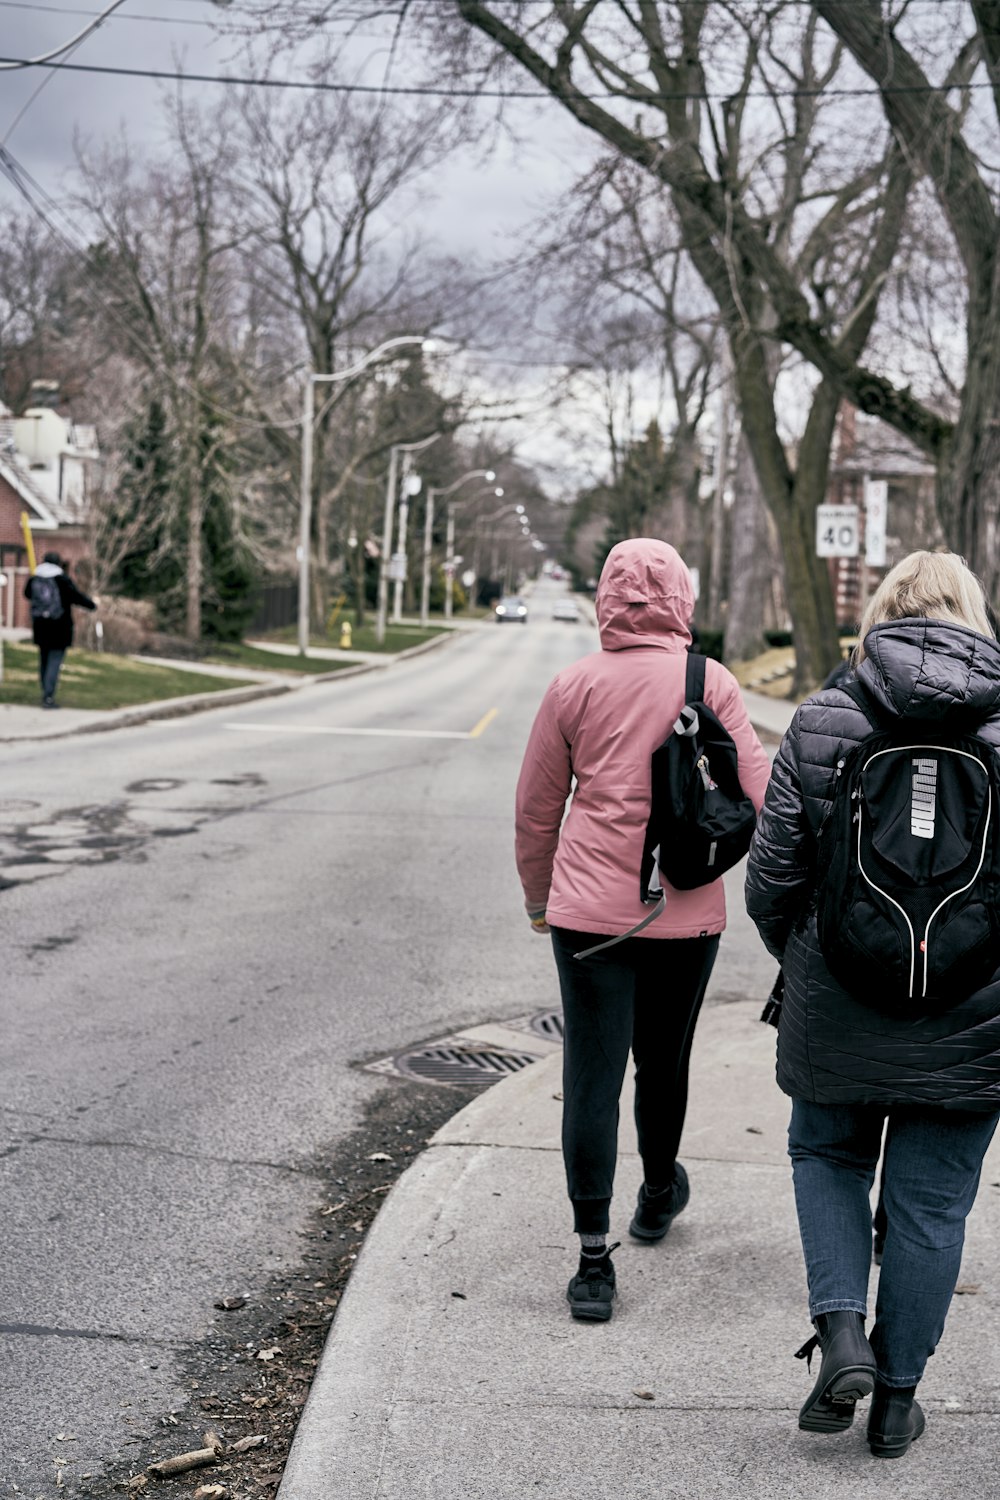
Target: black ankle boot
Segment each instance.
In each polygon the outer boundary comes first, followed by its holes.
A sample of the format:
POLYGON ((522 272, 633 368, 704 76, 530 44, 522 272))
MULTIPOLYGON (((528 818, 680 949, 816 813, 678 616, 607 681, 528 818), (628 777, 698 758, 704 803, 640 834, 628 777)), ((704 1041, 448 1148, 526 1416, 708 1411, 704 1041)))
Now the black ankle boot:
POLYGON ((876 1360, 864 1332, 864 1320, 861 1314, 849 1310, 818 1314, 814 1321, 818 1333, 796 1353, 796 1358, 804 1358, 811 1363, 811 1356, 818 1344, 822 1353, 821 1367, 815 1386, 800 1412, 798 1426, 805 1431, 832 1433, 845 1431, 853 1421, 856 1401, 870 1395, 875 1385, 876 1360))
POLYGON ((914 1398, 915 1388, 893 1388, 876 1383, 868 1424, 867 1436, 872 1455, 886 1458, 897 1458, 905 1453, 912 1442, 921 1436, 925 1428, 925 1419, 921 1408, 914 1398))

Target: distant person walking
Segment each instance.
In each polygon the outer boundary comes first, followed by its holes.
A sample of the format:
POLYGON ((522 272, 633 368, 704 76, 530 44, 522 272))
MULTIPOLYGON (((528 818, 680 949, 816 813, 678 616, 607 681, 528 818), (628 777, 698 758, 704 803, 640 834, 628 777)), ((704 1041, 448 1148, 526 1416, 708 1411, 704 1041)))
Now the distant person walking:
POLYGON ((49 551, 25 584, 24 596, 29 600, 34 642, 38 647, 42 708, 56 709, 55 695, 59 674, 66 652, 73 640, 72 606, 77 606, 93 611, 97 607, 94 601, 77 588, 67 574, 67 566, 57 552, 49 551))
POLYGON ((778 1031, 777 1080, 792 1100, 789 1150, 815 1336, 799 1354, 822 1353, 818 1378, 798 1417, 801 1429, 832 1434, 851 1426, 856 1402, 874 1391, 866 1435, 873 1455, 897 1459, 925 1429, 915 1390, 940 1339, 960 1268, 966 1218, 977 1196, 981 1166, 1000 1114, 1000 942, 996 928, 997 764, 1000 753, 1000 654, 979 582, 956 555, 916 552, 894 566, 875 593, 862 620, 855 675, 800 705, 782 742, 749 854, 747 907, 770 951, 783 964, 784 996, 778 1031), (864 1334, 873 1239, 870 1200, 885 1120, 883 1248, 874 1326, 864 1334))
MULTIPOLYGON (((526 748, 516 796, 516 859, 533 930, 551 934, 564 1012, 563 1156, 581 1257, 567 1291, 572 1317, 601 1322, 611 1317, 617 1281, 607 1242, 617 1151, 618 1103, 631 1046, 635 1062, 635 1115, 644 1179, 629 1233, 646 1244, 661 1240, 689 1199, 688 1178, 677 1156, 686 1111, 689 1058, 695 1025, 726 920, 722 879, 686 892, 666 887, 666 909, 641 933, 583 959, 573 955, 632 930, 645 914, 638 887, 651 800, 651 755, 670 733, 684 705, 694 595, 689 571, 674 548, 656 539, 631 539, 614 546, 604 564, 595 599, 602 647, 557 674, 542 700, 526 748)), ((740 784, 759 809, 771 766, 750 724, 735 678, 719 662, 706 661, 704 698, 736 743, 740 784)))

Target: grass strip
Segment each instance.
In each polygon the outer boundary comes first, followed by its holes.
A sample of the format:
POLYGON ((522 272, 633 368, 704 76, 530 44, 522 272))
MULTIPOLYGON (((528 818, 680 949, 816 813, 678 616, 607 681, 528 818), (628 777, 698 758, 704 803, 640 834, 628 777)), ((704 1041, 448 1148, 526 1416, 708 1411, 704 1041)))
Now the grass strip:
MULTIPOLYGON (((105 710, 134 706, 178 697, 248 686, 246 681, 151 664, 108 653, 92 653, 70 648, 63 665, 57 691, 57 703, 66 708, 105 710)), ((37 707, 40 703, 37 647, 3 642, 3 679, 0 683, 0 705, 24 705, 37 707)))

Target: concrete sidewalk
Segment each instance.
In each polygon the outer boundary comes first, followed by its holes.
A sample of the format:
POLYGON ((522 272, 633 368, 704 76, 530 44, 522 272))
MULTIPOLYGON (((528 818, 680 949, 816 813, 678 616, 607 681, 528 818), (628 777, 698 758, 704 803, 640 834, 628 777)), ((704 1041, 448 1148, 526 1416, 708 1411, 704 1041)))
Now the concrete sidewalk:
POLYGON ((278 1500, 527 1500, 713 1500, 717 1497, 765 1497, 769 1500, 867 1500, 889 1494, 913 1500, 1000 1496, 996 1450, 1000 1435, 1000 1147, 991 1152, 970 1226, 962 1278, 944 1339, 920 1390, 929 1421, 925 1437, 900 1461, 873 1460, 864 1439, 866 1402, 853 1429, 835 1437, 799 1433, 796 1417, 813 1379, 792 1354, 810 1332, 785 1143, 788 1103, 773 1081, 774 1033, 757 1019, 774 967, 737 913, 739 876, 730 891, 734 934, 724 947, 695 1042, 690 1109, 681 1154, 691 1177, 691 1203, 659 1246, 638 1245, 625 1233, 640 1180, 626 1083, 612 1231, 620 1291, 610 1324, 576 1324, 563 1297, 577 1259, 559 1149, 561 1082, 558 1052, 499 1084, 456 1116, 398 1182, 372 1227, 336 1317, 284 1475, 278 1500))

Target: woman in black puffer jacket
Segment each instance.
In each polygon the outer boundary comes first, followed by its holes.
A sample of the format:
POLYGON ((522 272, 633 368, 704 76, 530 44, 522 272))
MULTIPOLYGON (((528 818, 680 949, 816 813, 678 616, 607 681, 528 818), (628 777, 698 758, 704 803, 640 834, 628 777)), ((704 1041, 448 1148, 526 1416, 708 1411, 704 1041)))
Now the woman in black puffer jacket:
MULTIPOLYGON (((838 763, 873 730, 869 718, 841 685, 823 690, 800 706, 782 742, 748 859, 747 906, 769 951, 781 962, 785 990, 778 1035, 777 1083, 793 1099, 789 1145, 815 1337, 801 1353, 822 1349, 820 1374, 798 1420, 802 1429, 836 1433, 851 1425, 856 1400, 874 1391, 867 1436, 873 1454, 900 1457, 925 1426, 914 1391, 942 1332, 959 1271, 965 1223, 978 1189, 981 1166, 1000 1114, 1000 971, 982 988, 928 1014, 880 1010, 877 986, 846 988, 833 978, 820 950, 813 897, 825 873, 816 867, 817 835, 831 801, 838 763), (884 1203, 889 1218, 871 1343, 863 1332, 871 1254, 871 1192, 886 1118, 884 1203)), ((873 704, 876 719, 907 732, 907 721, 934 724, 936 734, 974 732, 1000 755, 1000 648, 993 634, 981 585, 956 555, 918 552, 903 560, 886 577, 866 611, 856 658, 856 685, 873 704)))

